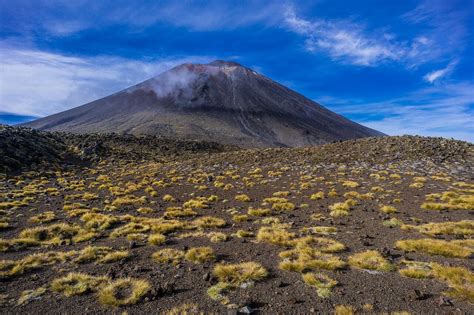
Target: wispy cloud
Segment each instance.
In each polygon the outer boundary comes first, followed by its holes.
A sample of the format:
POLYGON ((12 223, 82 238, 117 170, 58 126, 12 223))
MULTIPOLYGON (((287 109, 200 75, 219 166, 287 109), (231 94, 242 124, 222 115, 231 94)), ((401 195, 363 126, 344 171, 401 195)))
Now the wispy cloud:
POLYGON ((429 136, 436 136, 451 137, 474 142, 474 83, 463 82, 438 85, 408 93, 407 96, 369 103, 362 100, 342 100, 335 98, 325 97, 326 105, 336 111, 370 127, 391 135, 413 134, 429 136))
POLYGON ((296 15, 294 8, 292 6, 288 6, 285 11, 285 22, 289 29, 297 33, 306 37, 305 46, 308 51, 313 52, 323 52, 327 53, 334 59, 357 65, 368 66, 374 65, 387 60, 397 60, 401 58, 399 51, 391 41, 389 36, 373 37, 369 37, 362 26, 348 21, 330 21, 319 19, 311 21, 300 18, 296 15))
POLYGON ((363 23, 350 20, 330 20, 318 17, 314 17, 306 19, 297 14, 294 6, 290 5, 285 8, 284 23, 288 29, 304 37, 306 50, 312 53, 321 53, 326 54, 334 60, 342 63, 363 66, 374 66, 389 62, 395 62, 403 64, 406 68, 412 68, 428 62, 437 61, 443 57, 452 56, 454 51, 462 49, 466 35, 466 14, 458 10, 454 10, 447 4, 439 4, 441 1, 425 1, 424 3, 403 15, 402 20, 409 26, 415 24, 423 24, 423 27, 413 27, 413 34, 407 38, 401 39, 388 31, 389 26, 383 29, 368 29, 363 23))
POLYGON ((451 62, 444 68, 430 72, 424 76, 424 80, 430 83, 433 83, 438 80, 446 76, 452 72, 456 66, 458 62, 457 60, 454 60, 451 62))
POLYGON ((73 57, 31 49, 22 49, 11 48, 0 50, 0 65, 2 70, 0 77, 0 106, 3 112, 20 115, 43 116, 80 105, 108 95, 147 79, 178 64, 186 62, 207 62, 212 58, 206 57, 184 57, 157 59, 145 61, 130 60, 116 57, 101 57, 85 58, 73 57))

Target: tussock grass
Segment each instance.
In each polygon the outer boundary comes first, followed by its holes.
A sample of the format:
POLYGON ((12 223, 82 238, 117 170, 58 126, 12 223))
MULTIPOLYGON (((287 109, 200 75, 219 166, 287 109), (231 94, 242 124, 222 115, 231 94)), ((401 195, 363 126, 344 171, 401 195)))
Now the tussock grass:
POLYGON ((306 248, 294 249, 280 252, 279 256, 283 259, 279 265, 280 269, 289 271, 304 272, 310 270, 316 270, 320 269, 333 270, 341 269, 345 267, 346 263, 338 257, 330 254, 326 254, 313 248, 304 247, 306 248))
POLYGON ((275 226, 267 227, 269 226, 265 226, 260 228, 257 234, 257 240, 260 242, 265 242, 281 246, 291 246, 293 243, 293 238, 295 237, 295 233, 289 232, 285 229, 281 227, 275 226))
POLYGON ((164 311, 163 315, 192 315, 190 314, 199 315, 204 315, 204 312, 201 312, 198 305, 193 303, 185 303, 180 305, 179 305, 165 311, 164 311))
POLYGON ((250 202, 251 200, 251 199, 248 195, 244 194, 238 194, 240 195, 236 195, 235 198, 236 201, 246 202, 250 202))
POLYGON ((96 262, 99 263, 109 263, 125 259, 129 257, 130 253, 127 251, 115 251, 113 248, 105 246, 89 246, 79 251, 78 255, 74 261, 78 263, 96 262))
POLYGON ((324 199, 325 195, 324 192, 320 191, 320 192, 315 193, 310 196, 310 199, 313 200, 319 200, 324 199))
POLYGON ((32 241, 32 243, 36 242, 41 245, 59 245, 65 243, 75 243, 89 240, 96 236, 96 233, 88 231, 84 229, 77 225, 71 225, 64 223, 60 223, 52 225, 36 227, 22 230, 19 235, 21 239, 27 239, 32 241))
POLYGON ((168 207, 165 212, 164 217, 168 219, 173 218, 189 217, 196 216, 197 214, 197 212, 196 212, 190 208, 173 207, 168 207))
POLYGON ((434 255, 440 255, 448 257, 468 258, 472 256, 474 252, 474 240, 459 240, 449 241, 425 238, 426 239, 406 240, 401 240, 396 242, 395 246, 400 249, 405 251, 412 252, 420 252, 429 254, 434 255))
POLYGON ((147 232, 151 229, 150 225, 134 222, 130 222, 130 223, 115 229, 110 233, 110 237, 113 238, 117 238, 123 236, 127 236, 131 234, 142 234, 147 232))
POLYGON ((225 242, 228 238, 228 237, 225 233, 219 232, 209 232, 207 235, 208 238, 209 236, 209 240, 214 243, 225 242))
POLYGON ((335 305, 334 315, 351 315, 355 314, 355 310, 352 306, 342 305, 337 305, 336 307, 335 305))
POLYGON ((238 286, 246 282, 250 281, 254 282, 262 280, 268 276, 268 272, 261 264, 254 262, 243 262, 245 263, 233 264, 218 264, 214 267, 213 274, 218 280, 219 282, 227 284, 234 286, 238 286))
POLYGON ((401 264, 406 267, 402 269, 399 269, 399 273, 404 276, 412 278, 421 279, 429 278, 433 277, 432 270, 432 264, 428 262, 403 260, 402 259, 401 264))
POLYGON ((304 282, 309 285, 316 288, 318 296, 322 298, 326 298, 330 296, 332 291, 332 288, 337 285, 337 281, 322 273, 315 273, 311 272, 309 273, 305 273, 302 277, 304 282))
POLYGON ((17 302, 17 306, 26 304, 32 300, 38 299, 41 296, 47 291, 46 288, 42 287, 39 287, 39 288, 32 290, 28 290, 22 291, 22 292, 17 302))
POLYGON ((353 199, 348 199, 344 202, 339 202, 329 206, 330 214, 333 218, 334 217, 348 216, 350 211, 352 207, 356 205, 357 203, 358 202, 353 199))
POLYGON ((364 269, 382 271, 391 271, 395 269, 394 265, 393 265, 387 260, 376 250, 367 251, 359 253, 349 256, 348 261, 349 265, 357 268, 364 269))
POLYGON ((293 203, 289 202, 279 202, 277 203, 273 203, 272 206, 272 210, 278 211, 281 212, 288 212, 294 210, 296 207, 293 203))
POLYGON ((171 202, 175 201, 175 199, 172 195, 168 194, 165 194, 162 198, 163 201, 167 202, 171 202))
POLYGON ((182 259, 183 259, 185 255, 184 251, 172 248, 167 248, 154 252, 151 257, 156 261, 160 263, 170 263, 174 265, 175 265, 179 264, 182 259))
POLYGON ((106 277, 96 277, 88 275, 88 274, 72 272, 65 276, 57 279, 53 280, 50 287, 54 291, 62 294, 68 297, 75 295, 79 295, 91 292, 96 290, 100 287, 106 284, 108 280, 106 277))
POLYGON ((54 212, 52 211, 47 211, 35 216, 34 216, 29 219, 30 222, 35 223, 47 223, 52 221, 55 220, 56 217, 54 212))
POLYGON ((0 260, 0 278, 8 278, 14 276, 21 275, 29 271, 58 263, 64 262, 76 253, 74 250, 70 252, 50 252, 33 254, 24 257, 18 260, 0 260))
POLYGON ((342 182, 342 186, 346 187, 347 188, 356 188, 360 186, 359 183, 358 183, 354 181, 347 180, 342 182))
POLYGON ((332 253, 339 252, 345 250, 345 245, 335 240, 328 238, 321 237, 307 236, 294 240, 294 244, 297 249, 311 248, 326 253, 332 253))
POLYGON ((396 208, 392 206, 387 205, 383 205, 379 207, 381 212, 389 214, 390 213, 394 213, 398 212, 396 208))
POLYGON ((442 235, 449 235, 470 236, 474 235, 474 220, 461 220, 463 221, 452 222, 430 223, 425 224, 416 226, 417 225, 402 225, 401 228, 403 230, 415 230, 423 234, 431 236, 442 235))
POLYGON ((271 210, 267 208, 254 208, 250 207, 247 213, 252 216, 266 216, 271 214, 271 210))
POLYGON ((232 216, 232 220, 235 222, 245 222, 250 220, 249 216, 245 214, 237 214, 232 216))
POLYGON ((185 259, 191 262, 196 263, 198 264, 215 260, 216 256, 215 257, 214 250, 210 247, 196 247, 188 250, 185 255, 185 259))
POLYGON ((120 221, 116 216, 89 212, 90 213, 86 213, 81 216, 81 221, 85 222, 85 223, 84 227, 87 229, 97 231, 104 231, 112 227, 116 224, 120 222, 120 221))
POLYGON ((148 243, 152 245, 161 245, 165 243, 166 242, 166 238, 165 235, 158 233, 154 233, 156 234, 151 234, 148 238, 148 243))
POLYGON ((112 282, 106 286, 100 289, 98 293, 98 298, 101 303, 105 305, 115 306, 130 305, 136 304, 151 288, 149 281, 138 279, 127 278, 125 279, 120 279, 112 282))
POLYGON ((450 267, 442 266, 438 264, 432 264, 434 277, 438 279, 447 283, 450 288, 451 289, 445 293, 449 296, 455 298, 469 301, 470 303, 474 303, 474 274, 466 268, 462 267, 450 267))
POLYGON ((226 221, 220 218, 210 216, 206 216, 194 220, 192 223, 195 226, 201 228, 209 228, 222 227, 226 225, 226 221))

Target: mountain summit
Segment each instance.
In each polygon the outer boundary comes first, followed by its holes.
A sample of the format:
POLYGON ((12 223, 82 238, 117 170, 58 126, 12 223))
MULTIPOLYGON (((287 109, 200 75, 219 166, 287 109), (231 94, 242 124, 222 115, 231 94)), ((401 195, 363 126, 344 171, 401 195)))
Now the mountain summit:
POLYGON ((365 127, 334 113, 290 89, 246 67, 234 62, 217 60, 207 64, 182 64, 139 84, 109 96, 69 110, 30 122, 25 126, 45 130, 57 130, 78 133, 101 133, 108 132, 157 135, 170 138, 204 140, 208 140, 247 147, 278 146, 303 146, 326 143, 331 141, 383 135, 379 132, 365 127))

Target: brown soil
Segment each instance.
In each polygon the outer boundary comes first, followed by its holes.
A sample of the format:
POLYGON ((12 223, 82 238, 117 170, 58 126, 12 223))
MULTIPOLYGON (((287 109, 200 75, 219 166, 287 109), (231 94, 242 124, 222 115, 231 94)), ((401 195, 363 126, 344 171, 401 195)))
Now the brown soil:
MULTIPOLYGON (((83 203, 82 208, 118 217, 127 214, 142 218, 146 217, 161 218, 167 207, 177 207, 195 197, 216 195, 220 200, 211 202, 208 209, 195 209, 197 217, 177 218, 185 223, 204 216, 214 216, 224 219, 228 225, 221 228, 204 228, 204 233, 219 231, 229 236, 228 241, 213 243, 206 237, 178 238, 180 234, 197 230, 178 231, 166 234, 166 244, 150 245, 144 240, 129 241, 125 236, 110 239, 109 234, 126 223, 117 223, 91 240, 79 243, 29 247, 25 249, 1 251, 1 259, 15 261, 34 253, 79 250, 87 246, 109 246, 117 250, 129 250, 129 259, 111 263, 75 263, 71 260, 42 267, 18 275, 0 278, 1 313, 130 313, 161 313, 185 303, 196 304, 199 310, 208 313, 236 312, 245 306, 265 314, 333 313, 336 305, 350 305, 360 313, 364 313, 363 304, 372 304, 374 313, 402 311, 427 314, 472 313, 473 308, 469 301, 461 298, 446 297, 447 283, 434 279, 416 279, 404 277, 396 271, 372 272, 348 266, 338 271, 320 271, 339 282, 328 298, 317 296, 316 289, 304 283, 300 273, 281 270, 279 253, 288 248, 257 241, 255 237, 241 238, 231 235, 240 229, 257 233, 260 227, 269 225, 262 222, 263 217, 250 216, 248 222, 233 222, 231 211, 245 215, 249 207, 261 208, 263 200, 280 191, 289 191, 288 201, 296 206, 295 210, 279 213, 273 210, 270 215, 289 225, 288 230, 302 236, 301 227, 326 226, 338 228, 336 234, 325 236, 343 243, 347 249, 335 255, 347 262, 349 255, 369 250, 377 250, 399 269, 404 259, 438 263, 443 265, 464 267, 470 270, 474 267, 472 258, 455 258, 398 250, 394 245, 397 240, 429 237, 416 232, 383 225, 389 218, 396 218, 407 224, 470 220, 474 210, 428 210, 420 208, 428 194, 463 189, 456 183, 461 181, 471 185, 467 193, 473 195, 473 145, 465 143, 432 138, 388 137, 337 143, 317 148, 295 149, 272 149, 198 154, 174 157, 162 162, 121 160, 110 155, 87 167, 78 165, 56 172, 32 172, 6 177, 0 181, 0 201, 5 202, 24 200, 25 196, 34 197, 24 205, 5 207, 0 218, 10 226, 0 231, 0 238, 6 240, 15 239, 23 229, 60 223, 75 223, 84 226, 79 216, 72 216, 62 208, 67 203, 66 196, 91 192, 99 196, 89 201, 74 196, 69 202, 83 203), (111 279, 132 278, 148 280, 152 290, 136 304, 114 308, 101 305, 93 292, 70 297, 52 291, 49 287, 51 281, 70 272, 80 272, 95 276, 106 276, 111 279), (205 291, 217 282, 211 272, 218 262, 234 263, 257 261, 268 270, 269 276, 249 287, 231 290, 226 294, 230 301, 227 306, 210 298, 205 291), (183 260, 177 265, 158 263, 149 256, 164 247, 185 250, 197 246, 211 246, 217 257, 215 261, 196 264, 183 260), (123 189, 139 185, 127 195, 146 196, 145 204, 120 205, 114 210, 105 210, 106 205, 120 197, 105 189, 97 189, 103 175, 108 176, 110 185, 123 189), (344 217, 331 217, 329 205, 347 200, 342 194, 350 191, 364 193, 375 192, 372 200, 361 199, 344 217), (46 287, 46 293, 21 305, 16 305, 21 292, 46 287), (48 223, 33 223, 28 219, 45 211, 53 211, 57 217, 48 223), (381 213, 380 205, 393 205, 399 212, 391 214, 381 213), (426 179, 422 188, 410 187, 417 177, 426 179), (322 190, 326 196, 320 200, 311 200, 310 195, 322 190), (250 202, 235 201, 237 194, 245 194, 252 198, 250 202), (148 214, 137 213, 138 207, 151 207, 154 211, 148 214), (216 181, 234 185, 232 189, 217 188, 216 181), (344 187, 343 182, 348 180, 359 183, 357 188, 344 187), (171 194, 176 201, 162 201, 164 194, 171 194), (154 196, 144 189, 150 186, 158 193, 154 196), (319 213, 322 218, 319 222, 310 218, 319 213), (328 197, 330 189, 337 191, 337 196, 328 197), (164 188, 156 184, 161 180, 169 185, 164 188), (58 194, 48 192, 47 188, 57 188, 58 194), (400 179, 390 178, 390 174, 400 174, 400 179), (372 187, 382 187, 383 191, 373 191, 372 187)), ((439 239, 451 240, 470 236, 438 235, 439 239)))

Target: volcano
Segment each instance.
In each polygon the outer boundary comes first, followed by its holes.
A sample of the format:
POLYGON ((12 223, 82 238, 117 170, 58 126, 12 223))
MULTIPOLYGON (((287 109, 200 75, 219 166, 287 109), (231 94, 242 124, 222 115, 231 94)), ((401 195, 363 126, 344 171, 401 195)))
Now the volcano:
POLYGON ((212 141, 244 147, 266 147, 285 146, 294 147, 316 145, 341 140, 384 135, 380 132, 367 128, 329 110, 298 93, 252 70, 237 63, 218 60, 207 64, 183 64, 169 70, 153 78, 114 94, 78 107, 27 123, 25 126, 43 130, 66 131, 76 133, 121 133, 139 135, 143 134, 154 135, 175 139, 212 141))

